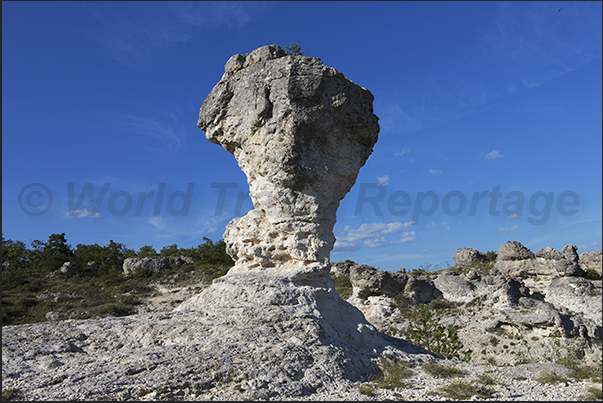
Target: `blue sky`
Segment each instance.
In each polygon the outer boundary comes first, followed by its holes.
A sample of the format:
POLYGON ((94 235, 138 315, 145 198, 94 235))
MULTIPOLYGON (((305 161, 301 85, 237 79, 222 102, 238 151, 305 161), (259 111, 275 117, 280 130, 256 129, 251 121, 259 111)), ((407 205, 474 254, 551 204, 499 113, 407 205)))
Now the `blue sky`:
POLYGON ((355 186, 341 203, 334 232, 338 240, 330 258, 334 261, 349 259, 386 270, 452 265, 455 250, 467 246, 486 252, 514 239, 534 251, 547 246, 560 249, 569 242, 579 246, 579 253, 601 249, 602 175, 602 11, 600 2, 62 2, 2 2, 2 235, 27 242, 65 232, 70 245, 121 242, 134 250, 148 244, 158 248, 176 243, 180 247, 198 246, 204 236, 218 241, 230 219, 245 214, 251 207, 246 180, 232 155, 206 139, 196 125, 200 104, 222 76, 224 63, 235 53, 245 54, 263 45, 300 43, 305 56, 317 57, 372 93, 381 130, 372 155, 360 172, 355 186))

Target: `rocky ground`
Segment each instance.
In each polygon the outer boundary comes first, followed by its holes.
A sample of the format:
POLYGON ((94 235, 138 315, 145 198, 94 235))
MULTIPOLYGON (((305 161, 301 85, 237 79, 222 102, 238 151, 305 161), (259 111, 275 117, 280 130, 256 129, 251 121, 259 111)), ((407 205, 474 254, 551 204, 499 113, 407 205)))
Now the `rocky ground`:
MULTIPOLYGON (((138 314, 117 318, 60 321, 3 327, 3 395, 4 399, 54 400, 418 400, 595 400, 601 392, 601 280, 590 280, 583 277, 538 274, 516 277, 501 273, 505 265, 474 260, 438 272, 386 272, 348 261, 332 265, 331 278, 348 280, 348 289, 338 280, 338 291, 348 299, 346 304, 331 292, 304 287, 290 289, 279 279, 257 287, 247 280, 235 288, 225 279, 199 299, 200 285, 155 284, 156 292, 141 305, 138 314), (463 345, 461 358, 443 359, 391 336, 403 337, 410 320, 410 313, 421 303, 431 308, 443 325, 454 324, 463 345), (328 317, 334 305, 343 310, 344 317, 328 317), (212 304, 211 312, 202 310, 212 304)), ((536 267, 534 261, 526 261, 527 266, 536 267)), ((513 259, 514 270, 521 266, 513 259)), ((523 250, 516 244, 514 253, 523 250)), ((554 267, 567 267, 557 262, 554 267)))
MULTIPOLYGON (((401 379, 386 385, 378 376, 375 382, 355 382, 333 375, 334 381, 315 378, 314 383, 296 384, 286 392, 278 391, 269 379, 246 374, 232 361, 245 354, 245 347, 236 343, 219 342, 220 337, 196 315, 188 313, 156 313, 100 320, 66 321, 33 325, 12 326, 6 329, 3 344, 3 395, 26 400, 250 400, 449 400, 457 398, 461 400, 594 400, 591 392, 596 384, 589 379, 577 380, 571 377, 569 369, 559 364, 525 364, 510 366, 478 365, 452 360, 435 361, 450 371, 442 370, 443 375, 436 375, 425 369, 428 362, 415 362, 401 379), (189 328, 195 328, 198 337, 191 337, 189 328), (155 336, 159 333, 165 333, 161 338, 155 336)), ((292 349, 291 358, 297 362, 307 357, 300 346, 272 340, 271 345, 280 351, 292 349)), ((251 353, 245 366, 261 366, 251 353)), ((324 352, 324 357, 336 360, 336 350, 324 352)), ((306 362, 307 366, 313 368, 312 363, 306 362)))

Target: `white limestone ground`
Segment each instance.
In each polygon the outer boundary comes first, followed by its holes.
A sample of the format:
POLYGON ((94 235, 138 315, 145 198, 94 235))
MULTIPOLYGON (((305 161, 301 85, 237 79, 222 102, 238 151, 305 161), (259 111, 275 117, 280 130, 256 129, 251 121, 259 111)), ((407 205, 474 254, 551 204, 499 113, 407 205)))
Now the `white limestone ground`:
MULTIPOLYGON (((14 389, 26 400, 230 400, 253 399, 288 400, 445 400, 445 394, 437 390, 457 380, 476 381, 480 375, 487 374, 498 382, 491 386, 493 400, 581 400, 593 384, 589 381, 573 381, 554 386, 536 381, 545 371, 567 375, 568 369, 555 364, 502 367, 475 365, 449 360, 438 361, 467 371, 467 375, 454 379, 435 378, 421 369, 421 362, 433 361, 429 355, 403 353, 383 344, 376 349, 360 349, 351 354, 341 340, 321 343, 312 339, 318 330, 300 316, 287 323, 298 329, 271 329, 273 318, 240 318, 241 323, 232 323, 233 318, 223 319, 187 311, 133 315, 129 317, 51 322, 29 325, 8 326, 3 329, 3 390, 14 389), (396 354, 415 363, 411 376, 404 380, 407 386, 392 390, 375 388, 370 396, 358 392, 361 385, 356 379, 371 375, 372 369, 367 365, 381 353, 396 354)), ((366 340, 366 347, 374 342, 366 340)))

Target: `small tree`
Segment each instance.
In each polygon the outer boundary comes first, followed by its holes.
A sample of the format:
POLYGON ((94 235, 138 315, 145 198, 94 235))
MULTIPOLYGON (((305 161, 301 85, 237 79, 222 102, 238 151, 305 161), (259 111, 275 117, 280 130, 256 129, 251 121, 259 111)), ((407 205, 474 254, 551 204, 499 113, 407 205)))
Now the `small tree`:
POLYGON ((412 343, 441 356, 448 358, 457 358, 461 359, 460 351, 463 347, 454 326, 450 325, 445 328, 439 324, 439 317, 433 315, 432 312, 426 305, 422 304, 418 308, 413 311, 410 323, 406 331, 406 338, 412 343))
POLYGON ((141 258, 144 257, 154 257, 158 256, 158 254, 154 248, 152 246, 148 245, 143 245, 137 252, 137 257, 141 258))
POLYGON ((303 55, 304 53, 305 52, 301 51, 301 47, 299 44, 295 43, 292 42, 290 46, 286 47, 288 55, 299 56, 303 55))
POLYGON ((171 245, 162 247, 160 251, 160 255, 163 256, 176 256, 181 254, 177 244, 173 244, 171 245))

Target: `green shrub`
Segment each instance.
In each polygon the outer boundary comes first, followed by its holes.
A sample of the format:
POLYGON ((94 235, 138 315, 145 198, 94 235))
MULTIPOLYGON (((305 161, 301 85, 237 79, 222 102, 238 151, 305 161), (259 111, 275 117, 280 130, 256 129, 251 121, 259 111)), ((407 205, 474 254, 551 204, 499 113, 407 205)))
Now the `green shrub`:
POLYGON ((445 298, 439 297, 432 300, 428 303, 428 307, 431 309, 436 310, 451 310, 457 307, 458 305, 457 303, 450 301, 446 300, 445 298))
POLYGON ((146 279, 148 279, 152 277, 158 277, 158 273, 148 268, 140 266, 136 267, 135 267, 131 274, 132 278, 139 280, 146 279))
POLYGON ((600 386, 599 388, 592 386, 594 387, 589 387, 587 391, 591 395, 585 397, 585 400, 602 400, 603 398, 603 394, 602 389, 600 386))
MULTIPOLYGON (((2 267, 2 325, 13 325, 46 321, 46 314, 51 311, 68 313, 65 317, 85 318, 110 315, 119 316, 135 313, 142 299, 151 295, 153 283, 158 282, 208 282, 225 274, 233 264, 232 259, 226 254, 224 241, 214 242, 206 238, 200 246, 187 249, 178 249, 179 253, 193 258, 195 264, 178 266, 161 273, 155 273, 150 270, 138 268, 133 275, 126 277, 122 270, 123 262, 126 257, 135 257, 137 252, 111 240, 107 246, 78 244, 74 251, 67 243, 65 234, 52 234, 46 243, 35 239, 28 249, 23 242, 2 238, 3 260, 11 263, 2 267), (69 276, 57 271, 66 260, 75 265, 75 275, 69 276), (88 261, 97 263, 89 266, 88 261)), ((144 246, 139 251, 140 255, 158 256, 152 246, 144 246)), ((161 249, 163 255, 174 255, 177 249, 175 244, 161 249)))
POLYGON ((551 384, 555 384, 554 385, 561 383, 568 382, 568 378, 562 375, 552 372, 543 372, 536 380, 541 383, 551 384))
POLYGON ((358 392, 363 395, 370 396, 374 395, 373 394, 374 389, 373 385, 369 384, 362 384, 362 385, 358 387, 358 392))
POLYGON ((584 272, 583 277, 590 280, 600 280, 601 278, 601 276, 597 270, 593 269, 588 269, 584 272))
POLYGON ((481 374, 478 378, 478 382, 484 385, 493 385, 497 384, 497 381, 491 376, 487 374, 481 374))
MULTIPOLYGON (((406 330, 406 339, 412 343, 443 357, 448 358, 456 358, 461 359, 461 350, 463 346, 459 338, 454 326, 450 325, 445 328, 439 324, 439 316, 432 313, 432 310, 422 303, 418 308, 413 311, 410 322, 406 330)), ((464 359, 469 359, 466 353, 464 359)))
POLYGON ((448 397, 446 398, 458 400, 467 400, 474 396, 484 399, 490 399, 495 395, 495 391, 493 389, 480 385, 465 381, 456 381, 441 388, 437 389, 448 397))
POLYGON ((299 44, 295 43, 292 42, 290 46, 285 46, 285 49, 287 49, 287 54, 290 55, 296 56, 299 55, 303 55, 303 53, 305 52, 301 51, 301 47, 299 44))
POLYGON ((601 365, 597 365, 591 366, 583 365, 585 366, 578 366, 572 369, 569 375, 573 378, 579 380, 589 379, 594 382, 601 382, 602 376, 602 369, 601 365))
POLYGON ((114 303, 109 303, 100 307, 97 312, 102 315, 117 316, 125 316, 129 315, 133 313, 132 307, 130 305, 120 302, 112 302, 114 303))
POLYGON ((3 389, 2 392, 2 401, 17 400, 22 400, 23 396, 19 389, 15 388, 9 388, 7 389, 3 389))
POLYGON ((335 282, 335 288, 341 298, 345 300, 351 296, 353 288, 351 283, 349 274, 344 274, 334 278, 335 282))
POLYGON ((393 356, 387 356, 380 362, 380 374, 376 380, 378 386, 382 388, 393 389, 406 386, 403 380, 409 377, 412 372, 412 365, 409 363, 393 356))
POLYGON ((438 378, 444 378, 461 377, 467 375, 467 372, 461 369, 451 366, 445 366, 440 364, 434 363, 424 363, 421 368, 429 374, 438 378))
POLYGON ((497 252, 493 251, 487 251, 485 255, 486 257, 486 262, 490 262, 494 263, 496 261, 497 257, 497 252))

